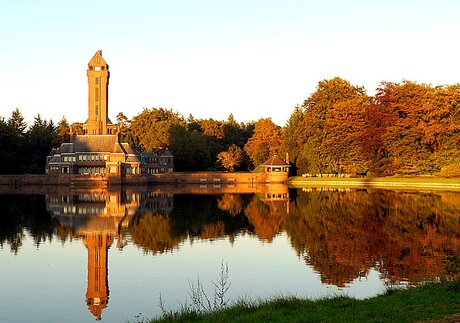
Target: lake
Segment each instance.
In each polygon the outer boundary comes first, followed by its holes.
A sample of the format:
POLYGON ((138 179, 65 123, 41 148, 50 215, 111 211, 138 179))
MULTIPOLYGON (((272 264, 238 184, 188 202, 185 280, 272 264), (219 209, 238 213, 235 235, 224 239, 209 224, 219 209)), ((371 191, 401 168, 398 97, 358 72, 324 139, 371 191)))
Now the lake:
POLYGON ((0 322, 126 322, 161 314, 160 299, 166 308, 176 309, 191 302, 189 294, 198 281, 212 301, 214 294, 213 282, 218 282, 222 268, 229 267, 227 283, 230 287, 225 296, 232 302, 240 298, 261 299, 284 295, 313 298, 337 295, 346 295, 360 299, 377 295, 388 287, 409 285, 450 276, 449 265, 453 258, 460 256, 460 192, 327 188, 289 189, 284 185, 234 186, 202 185, 178 187, 132 187, 104 190, 77 190, 55 187, 9 191, 3 188, 0 198, 1 211, 0 241, 0 322))

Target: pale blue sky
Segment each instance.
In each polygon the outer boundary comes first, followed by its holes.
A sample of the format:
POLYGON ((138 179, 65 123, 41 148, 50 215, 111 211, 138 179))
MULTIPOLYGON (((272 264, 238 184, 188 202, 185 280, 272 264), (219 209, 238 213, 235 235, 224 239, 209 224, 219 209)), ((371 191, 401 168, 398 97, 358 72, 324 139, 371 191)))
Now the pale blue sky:
POLYGON ((143 107, 169 107, 187 116, 191 113, 197 118, 226 119, 231 112, 238 121, 256 120, 262 117, 271 117, 279 125, 284 125, 296 104, 301 104, 315 89, 318 81, 338 76, 365 87, 371 95, 381 81, 400 81, 405 79, 434 84, 452 84, 460 82, 460 0, 449 0, 323 1, 261 1, 206 1, 202 0, 176 1, 72 1, 2 0, 0 4, 0 116, 8 117, 14 108, 19 107, 29 123, 38 112, 45 118, 58 121, 64 114, 70 122, 87 120, 87 91, 86 70, 88 62, 96 50, 101 49, 111 71, 109 94, 109 115, 113 121, 120 110, 130 117, 140 113, 143 107))

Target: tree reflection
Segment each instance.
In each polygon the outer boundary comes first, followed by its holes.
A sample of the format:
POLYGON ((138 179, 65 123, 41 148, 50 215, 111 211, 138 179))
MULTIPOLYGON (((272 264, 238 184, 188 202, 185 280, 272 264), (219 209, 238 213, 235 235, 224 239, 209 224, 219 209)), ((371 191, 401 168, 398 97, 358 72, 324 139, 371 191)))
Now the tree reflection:
MULTIPOLYGON (((256 234, 260 239, 271 243, 273 239, 282 229, 282 227, 287 216, 286 208, 277 208, 266 200, 260 197, 254 197, 246 208, 245 210, 245 214, 252 225, 256 234)), ((287 199, 283 202, 288 203, 287 199)))
POLYGON ((154 253, 152 254, 162 253, 166 251, 171 251, 176 248, 178 248, 179 243, 187 236, 174 236, 171 234, 172 230, 171 226, 173 225, 169 217, 164 215, 154 214, 151 212, 147 212, 135 219, 130 226, 129 231, 133 241, 136 245, 140 246, 144 251, 154 253))
POLYGON ((227 193, 217 198, 217 206, 220 210, 227 211, 232 215, 237 216, 235 215, 240 215, 244 210, 245 201, 244 200, 240 194, 231 194, 227 193))
POLYGON ((6 195, 0 194, 0 204, 2 207, 2 213, 0 229, 0 245, 2 248, 5 242, 13 253, 17 254, 22 246, 22 242, 26 235, 26 231, 32 238, 37 248, 45 241, 52 241, 55 225, 50 214, 46 212, 45 203, 45 199, 43 195, 6 195))
POLYGON ((146 253, 155 255, 176 250, 186 241, 227 239, 232 243, 237 236, 243 234, 253 234, 263 241, 270 242, 281 232, 285 232, 293 248, 320 276, 322 282, 342 287, 367 274, 374 268, 389 285, 404 282, 415 283, 446 275, 447 258, 458 259, 460 252, 460 192, 410 192, 364 189, 305 189, 289 194, 286 186, 267 185, 255 193, 238 194, 227 191, 220 193, 194 194, 186 192, 124 190, 116 192, 70 192, 46 195, 48 213, 45 208, 45 199, 39 195, 0 195, 0 202, 5 207, 0 228, 0 245, 7 244, 14 253, 19 253, 25 234, 32 236, 37 247, 44 241, 51 240, 54 236, 63 242, 74 239, 89 240, 90 235, 105 236, 108 249, 116 237, 119 249, 130 242, 138 246, 146 253))
POLYGON ((342 287, 359 277, 365 277, 371 268, 376 268, 389 283, 404 281, 414 283, 443 275, 447 257, 460 252, 459 232, 458 228, 460 211, 458 204, 445 203, 442 197, 444 193, 409 193, 389 191, 351 191, 347 192, 314 190, 304 194, 300 194, 287 219, 285 229, 291 239, 292 246, 321 276, 323 283, 333 284, 342 287))
POLYGON ((139 246, 147 253, 158 254, 176 249, 185 239, 190 239, 191 243, 196 239, 200 240, 205 239, 209 240, 227 237, 231 240, 238 234, 248 230, 249 225, 245 217, 237 210, 242 210, 247 198, 243 195, 183 195, 174 195, 174 207, 167 214, 160 209, 139 212, 134 216, 129 225, 129 230, 133 243, 139 246))

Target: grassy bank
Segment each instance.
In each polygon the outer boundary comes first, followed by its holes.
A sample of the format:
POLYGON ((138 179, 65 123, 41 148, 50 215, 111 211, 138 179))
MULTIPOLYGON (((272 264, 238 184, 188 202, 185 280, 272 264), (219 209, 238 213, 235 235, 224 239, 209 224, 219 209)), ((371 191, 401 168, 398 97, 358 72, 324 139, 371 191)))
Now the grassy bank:
POLYGON ((460 190, 460 178, 416 177, 406 177, 388 177, 366 178, 351 178, 329 177, 307 177, 295 176, 288 179, 288 185, 294 188, 298 188, 320 186, 360 187, 393 188, 438 189, 460 190))
POLYGON ((404 290, 390 290, 383 295, 363 300, 358 300, 342 297, 314 301, 291 298, 282 298, 256 304, 255 302, 242 301, 229 308, 209 313, 201 314, 186 309, 176 313, 170 313, 164 318, 151 320, 151 322, 285 322, 405 322, 430 321, 443 319, 447 322, 452 322, 460 319, 460 281, 454 282, 431 283, 416 287, 412 287, 404 290))

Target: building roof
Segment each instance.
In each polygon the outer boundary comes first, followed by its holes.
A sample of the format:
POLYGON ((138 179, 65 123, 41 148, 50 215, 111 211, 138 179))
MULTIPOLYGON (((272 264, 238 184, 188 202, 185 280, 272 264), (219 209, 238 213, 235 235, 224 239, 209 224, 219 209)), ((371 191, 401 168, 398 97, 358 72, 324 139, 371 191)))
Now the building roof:
POLYGON ((259 166, 282 166, 289 167, 290 165, 276 155, 274 155, 268 159, 263 163, 259 166))
POLYGON ((157 153, 153 151, 154 152, 142 152, 141 155, 142 158, 153 157, 158 157, 158 154, 157 153))
POLYGON ((165 148, 165 149, 161 155, 163 157, 173 157, 173 155, 172 154, 168 148, 165 148))
POLYGON ((61 154, 68 153, 72 153, 73 151, 73 143, 63 143, 58 149, 58 153, 61 154))
POLYGON ((120 144, 122 148, 125 152, 125 153, 129 154, 133 154, 138 155, 138 152, 137 152, 131 147, 130 146, 128 143, 120 143, 120 144))
POLYGON ((102 56, 102 50, 98 50, 93 56, 91 60, 89 61, 88 66, 89 67, 97 67, 95 66, 101 67, 103 66, 107 68, 105 69, 108 69, 108 65, 102 56))
POLYGON ((120 153, 126 153, 118 141, 117 135, 77 135, 72 138, 73 152, 97 152, 120 153))
POLYGON ((128 143, 119 143, 117 135, 77 135, 72 137, 72 142, 68 143, 63 143, 59 148, 55 149, 53 148, 49 155, 51 158, 49 163, 60 162, 60 155, 68 153, 102 153, 123 154, 131 156, 133 161, 139 161, 139 153, 130 147, 128 143))

